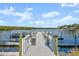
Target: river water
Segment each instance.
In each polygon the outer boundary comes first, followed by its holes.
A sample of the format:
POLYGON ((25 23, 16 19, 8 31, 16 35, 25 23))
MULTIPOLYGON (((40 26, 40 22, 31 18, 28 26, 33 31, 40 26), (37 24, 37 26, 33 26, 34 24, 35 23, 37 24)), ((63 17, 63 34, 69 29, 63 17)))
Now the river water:
MULTIPOLYGON (((60 45, 64 44, 65 46, 65 44, 70 45, 75 44, 75 35, 74 37, 75 32, 73 31, 63 31, 59 30, 45 29, 38 29, 36 30, 18 30, 4 31, 0 31, 0 43, 4 41, 6 42, 11 40, 10 37, 13 33, 17 33, 30 32, 39 32, 37 31, 46 32, 51 32, 51 36, 55 35, 53 34, 58 34, 59 39, 61 36, 63 39, 64 40, 59 40, 58 43, 60 45)), ((17 48, 12 48, 6 47, 8 48, 0 48, 0 51, 9 51, 14 52, 15 51, 19 51, 19 49, 17 48)), ((70 50, 72 48, 67 47, 69 48, 65 47, 67 48, 63 48, 59 47, 59 51, 63 51, 66 52, 70 50)), ((49 43, 51 50, 53 50, 54 42, 52 38, 50 41, 50 45, 49 43)), ((76 44, 79 45, 79 32, 77 33, 76 34, 76 44)))

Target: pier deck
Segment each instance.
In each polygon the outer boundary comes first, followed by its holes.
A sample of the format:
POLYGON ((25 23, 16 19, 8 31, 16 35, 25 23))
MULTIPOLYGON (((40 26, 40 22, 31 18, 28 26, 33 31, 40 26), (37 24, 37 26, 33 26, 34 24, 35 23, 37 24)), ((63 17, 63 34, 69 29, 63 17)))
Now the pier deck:
POLYGON ((39 31, 36 35, 36 45, 30 46, 25 54, 27 56, 53 56, 55 54, 45 45, 45 41, 42 33, 40 32, 39 31))

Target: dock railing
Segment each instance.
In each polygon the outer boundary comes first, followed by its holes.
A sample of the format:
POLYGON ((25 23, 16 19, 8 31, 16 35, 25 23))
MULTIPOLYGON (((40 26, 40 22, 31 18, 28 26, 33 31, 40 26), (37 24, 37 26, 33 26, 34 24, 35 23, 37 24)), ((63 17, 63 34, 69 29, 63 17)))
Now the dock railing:
POLYGON ((31 44, 31 38, 32 40, 31 34, 26 35, 23 39, 22 36, 22 34, 20 34, 20 38, 19 41, 20 39, 19 44, 20 42, 19 49, 19 54, 20 56, 24 56, 26 53, 31 44))

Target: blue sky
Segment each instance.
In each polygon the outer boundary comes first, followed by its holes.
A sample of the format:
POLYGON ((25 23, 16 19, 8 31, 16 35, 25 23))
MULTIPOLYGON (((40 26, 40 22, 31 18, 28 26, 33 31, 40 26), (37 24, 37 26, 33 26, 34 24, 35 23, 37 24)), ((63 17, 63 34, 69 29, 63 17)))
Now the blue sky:
POLYGON ((28 26, 33 27, 55 27, 67 24, 79 23, 79 4, 77 3, 15 3, 17 4, 13 3, 0 3, 0 26, 26 26, 30 27, 28 26))

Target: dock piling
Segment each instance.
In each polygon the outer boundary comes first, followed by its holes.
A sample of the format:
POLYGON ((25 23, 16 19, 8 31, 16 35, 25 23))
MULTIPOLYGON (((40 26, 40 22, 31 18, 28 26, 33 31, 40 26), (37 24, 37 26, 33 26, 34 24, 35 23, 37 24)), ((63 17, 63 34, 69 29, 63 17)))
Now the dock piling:
POLYGON ((58 55, 58 35, 56 34, 53 36, 54 40, 54 53, 57 57, 58 55))
POLYGON ((20 32, 20 34, 19 37, 20 35, 19 42, 19 56, 22 56, 22 34, 20 32))

